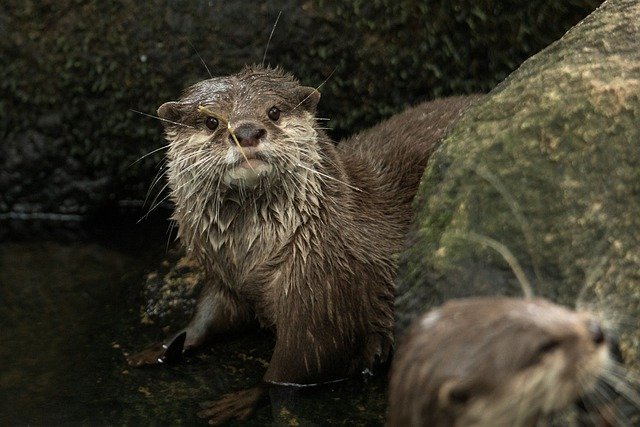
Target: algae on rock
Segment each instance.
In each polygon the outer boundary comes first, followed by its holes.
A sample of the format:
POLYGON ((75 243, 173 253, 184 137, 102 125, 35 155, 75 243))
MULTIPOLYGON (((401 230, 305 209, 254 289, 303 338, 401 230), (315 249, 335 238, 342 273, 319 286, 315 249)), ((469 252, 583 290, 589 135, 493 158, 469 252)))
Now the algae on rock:
MULTIPOLYGON (((308 85, 318 85, 328 79, 322 88, 321 117, 331 118, 330 125, 336 138, 370 125, 418 100, 456 93, 467 93, 491 88, 525 58, 540 49, 597 6, 602 0, 573 0, 567 3, 550 0, 487 0, 471 2, 417 2, 413 0, 396 0, 343 2, 278 0, 258 3, 252 1, 216 2, 173 0, 132 1, 67 0, 5 1, 0 9, 0 138, 0 220, 4 214, 54 213, 72 215, 98 213, 121 206, 137 208, 157 174, 162 175, 163 141, 160 122, 130 110, 153 114, 161 103, 178 97, 183 88, 212 75, 236 73, 244 64, 261 62, 278 11, 283 11, 266 56, 266 63, 282 66, 308 85)), ((154 187, 151 201, 163 184, 154 187)))
POLYGON ((640 3, 632 0, 609 0, 555 43, 527 61, 459 120, 436 151, 425 174, 416 200, 417 213, 412 244, 402 258, 399 273, 397 311, 399 332, 418 313, 451 298, 474 295, 523 295, 517 280, 505 259, 494 250, 467 237, 473 232, 505 244, 523 267, 537 294, 567 305, 585 305, 601 313, 621 336, 626 361, 637 363, 640 332, 640 3))

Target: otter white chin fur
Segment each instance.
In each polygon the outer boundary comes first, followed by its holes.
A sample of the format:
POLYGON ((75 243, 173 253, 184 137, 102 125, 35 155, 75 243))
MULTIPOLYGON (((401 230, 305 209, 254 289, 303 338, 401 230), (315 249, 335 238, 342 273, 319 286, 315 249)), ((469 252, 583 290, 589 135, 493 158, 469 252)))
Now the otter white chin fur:
POLYGON ((262 383, 251 389, 226 396, 200 413, 216 424, 232 417, 245 418, 265 392, 267 384, 308 384, 333 380, 356 374, 387 358, 392 345, 395 256, 402 248, 411 216, 411 203, 430 152, 449 125, 474 98, 453 98, 421 104, 335 146, 316 123, 315 112, 321 94, 314 88, 301 86, 296 79, 278 69, 248 67, 236 74, 205 80, 190 87, 178 101, 163 104, 157 112, 165 124, 169 145, 167 174, 181 242, 203 266, 208 281, 200 297, 193 320, 170 342, 157 344, 128 358, 133 367, 161 362, 185 349, 195 347, 217 334, 257 324, 274 331, 277 341, 262 383))
POLYGON ((593 315, 573 311, 541 299, 485 298, 451 300, 416 320, 409 329, 398 349, 393 363, 389 396, 388 426, 472 426, 476 427, 521 426, 535 426, 542 418, 566 407, 594 389, 598 379, 604 376, 612 362, 604 333, 593 315))
POLYGON ((249 161, 242 162, 240 165, 226 172, 223 177, 223 183, 229 186, 244 187, 251 189, 255 188, 259 182, 261 178, 266 177, 274 170, 273 166, 259 160, 250 159, 249 161))

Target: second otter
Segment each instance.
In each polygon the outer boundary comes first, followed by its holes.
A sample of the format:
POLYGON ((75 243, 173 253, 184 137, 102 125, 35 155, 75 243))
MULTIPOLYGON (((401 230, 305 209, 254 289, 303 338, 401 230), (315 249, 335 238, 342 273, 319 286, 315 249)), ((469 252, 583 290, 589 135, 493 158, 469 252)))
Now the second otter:
POLYGON ((613 363, 602 328, 591 315, 572 311, 542 299, 488 298, 484 297, 450 301, 419 318, 412 324, 397 351, 392 368, 388 417, 388 426, 417 426, 534 427, 544 417, 559 411, 595 389, 597 380, 605 378, 613 363))
POLYGON ((186 348, 197 347, 213 335, 256 324, 275 330, 276 344, 262 383, 254 388, 224 397, 200 413, 215 423, 234 417, 246 417, 266 389, 265 384, 307 384, 334 380, 355 374, 387 358, 392 345, 395 256, 401 249, 411 217, 411 203, 430 152, 449 125, 474 98, 454 98, 422 104, 335 146, 317 124, 314 115, 321 94, 313 88, 301 86, 295 78, 277 69, 249 67, 234 75, 202 81, 189 88, 179 101, 163 104, 157 112, 164 121, 169 144, 168 178, 181 242, 204 267, 208 280, 190 324, 171 342, 155 345, 129 358, 131 366, 158 363, 186 348))

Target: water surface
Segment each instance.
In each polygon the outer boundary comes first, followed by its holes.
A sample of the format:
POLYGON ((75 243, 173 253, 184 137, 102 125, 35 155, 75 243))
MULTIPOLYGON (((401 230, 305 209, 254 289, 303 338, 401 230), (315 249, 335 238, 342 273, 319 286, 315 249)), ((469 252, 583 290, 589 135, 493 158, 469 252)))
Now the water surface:
MULTIPOLYGON (((164 232, 151 231, 146 227, 114 228, 76 238, 67 233, 63 239, 6 239, 0 245, 0 425, 207 425, 196 416, 200 402, 214 399, 225 393, 249 387, 259 380, 270 357, 272 337, 264 332, 255 332, 222 341, 175 366, 146 369, 130 369, 125 362, 125 355, 162 337, 181 325, 140 325, 142 301, 139 295, 145 274, 157 267, 164 254, 166 243, 164 232)), ((344 383, 301 391, 284 390, 274 394, 274 405, 262 406, 248 424, 257 425, 298 421, 302 425, 342 424, 357 425, 381 425, 384 412, 384 373, 366 381, 358 378, 344 383)))

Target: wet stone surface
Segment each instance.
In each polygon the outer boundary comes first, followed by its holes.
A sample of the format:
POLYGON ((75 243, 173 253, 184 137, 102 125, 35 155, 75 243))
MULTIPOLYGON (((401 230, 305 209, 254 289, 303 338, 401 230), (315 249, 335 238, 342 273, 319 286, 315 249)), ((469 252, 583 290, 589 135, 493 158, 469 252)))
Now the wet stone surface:
POLYGON ((186 323, 193 313, 199 293, 205 280, 203 271, 193 259, 185 256, 182 250, 175 249, 169 251, 158 267, 146 275, 142 290, 143 308, 141 314, 141 323, 148 323, 158 322, 167 324, 172 323, 177 325, 186 323))

